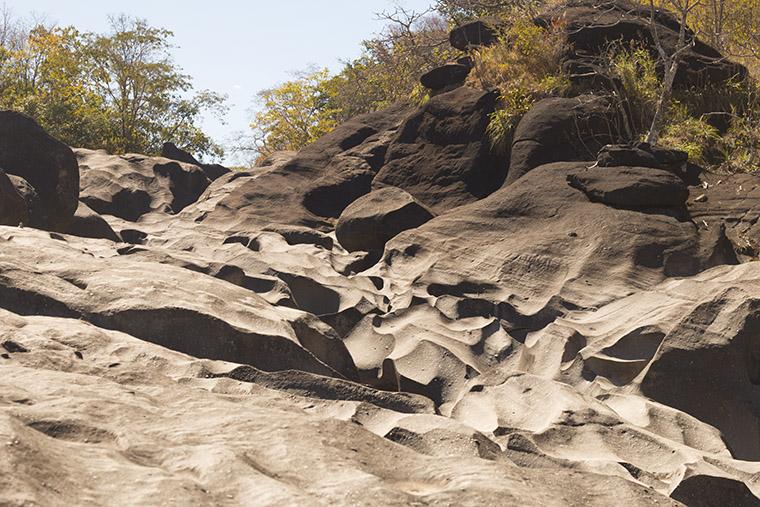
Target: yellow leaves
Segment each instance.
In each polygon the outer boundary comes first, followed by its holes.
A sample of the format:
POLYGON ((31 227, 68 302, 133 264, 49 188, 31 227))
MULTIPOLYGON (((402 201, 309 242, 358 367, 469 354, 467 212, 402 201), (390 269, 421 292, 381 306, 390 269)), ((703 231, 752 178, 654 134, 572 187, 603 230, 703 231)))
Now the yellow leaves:
POLYGON ((681 150, 688 153, 690 162, 703 166, 709 164, 708 154, 721 139, 719 132, 702 118, 697 118, 684 114, 670 120, 664 129, 659 142, 664 146, 681 150))
POLYGON ((255 116, 252 128, 258 133, 259 153, 265 156, 279 150, 296 150, 314 141, 337 126, 339 109, 330 106, 330 78, 328 69, 322 69, 303 74, 274 88, 262 91, 259 95, 261 109, 255 116))
POLYGON ((748 66, 756 77, 760 77, 760 10, 760 0, 703 0, 691 14, 689 25, 697 32, 699 36, 724 54, 733 58, 748 66))
POLYGON ((167 53, 169 32, 149 27, 145 22, 118 17, 110 35, 82 34, 72 27, 47 28, 39 26, 19 36, 19 42, 0 52, 0 106, 15 109, 31 115, 52 135, 71 145, 107 149, 114 152, 135 151, 147 153, 157 152, 164 140, 170 139, 197 152, 209 152, 215 149, 213 142, 198 129, 196 125, 204 101, 183 98, 180 93, 189 89, 189 81, 173 64, 167 53), (115 81, 131 83, 127 88, 116 90, 115 81))
POLYGON ((514 22, 497 45, 480 49, 474 53, 474 68, 469 78, 470 83, 486 89, 499 89, 501 109, 491 115, 488 132, 494 148, 504 146, 518 119, 538 100, 544 97, 560 93, 569 86, 569 81, 560 70, 558 54, 560 46, 558 33, 547 31, 537 26, 529 19, 520 19, 514 22))

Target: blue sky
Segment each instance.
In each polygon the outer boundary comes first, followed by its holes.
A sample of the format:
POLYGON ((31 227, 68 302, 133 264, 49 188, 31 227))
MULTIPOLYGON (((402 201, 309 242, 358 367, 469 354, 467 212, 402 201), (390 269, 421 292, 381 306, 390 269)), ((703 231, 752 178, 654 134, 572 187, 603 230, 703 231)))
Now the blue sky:
MULTIPOLYGON (((105 31, 109 15, 122 13, 147 19, 150 23, 174 31, 175 60, 194 80, 196 89, 209 89, 229 95, 231 108, 226 125, 207 120, 205 127, 218 141, 225 141, 232 133, 246 128, 249 122, 249 109, 256 92, 288 79, 292 72, 314 65, 338 69, 341 61, 358 55, 361 41, 382 29, 382 22, 378 21, 374 13, 393 8, 391 0, 99 0, 4 0, 18 17, 34 13, 45 15, 46 20, 63 25, 73 25, 83 31, 105 31)), ((435 0, 398 0, 406 8, 423 10, 435 0)))

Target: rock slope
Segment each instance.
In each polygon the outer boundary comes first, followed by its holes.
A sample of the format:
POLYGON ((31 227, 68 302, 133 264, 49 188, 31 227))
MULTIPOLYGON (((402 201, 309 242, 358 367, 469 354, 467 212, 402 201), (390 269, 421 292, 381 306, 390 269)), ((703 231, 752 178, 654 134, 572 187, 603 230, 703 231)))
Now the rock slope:
POLYGON ((186 153, 166 147, 167 158, 64 149, 27 118, 6 112, 0 118, 38 133, 21 143, 8 141, 0 132, 0 293, 0 505, 331 505, 760 506, 760 274, 758 229, 760 174, 718 175, 684 169, 683 155, 649 147, 599 146, 590 151, 582 139, 616 140, 593 121, 604 105, 593 101, 581 132, 566 127, 579 98, 540 103, 522 121, 511 158, 492 153, 483 129, 495 97, 461 86, 437 95, 421 109, 402 105, 351 120, 300 153, 280 153, 245 173, 201 166, 186 153), (68 185, 76 179, 79 189, 72 203, 68 185))

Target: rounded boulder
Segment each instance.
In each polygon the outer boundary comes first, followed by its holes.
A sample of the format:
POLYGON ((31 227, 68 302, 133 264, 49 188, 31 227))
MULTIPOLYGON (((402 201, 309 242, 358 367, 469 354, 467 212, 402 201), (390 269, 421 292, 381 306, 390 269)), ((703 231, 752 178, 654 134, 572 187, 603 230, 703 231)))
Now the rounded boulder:
POLYGON ((39 211, 29 217, 31 227, 64 232, 67 228, 78 206, 79 184, 79 173, 77 161, 72 150, 66 145, 50 136, 31 118, 21 113, 10 111, 0 111, 0 165, 8 174, 21 177, 33 188, 39 197, 40 203, 39 211))
POLYGON ((418 227, 434 217, 433 213, 406 191, 396 187, 385 187, 370 193, 358 199, 345 209, 339 218, 336 228, 336 236, 340 244, 349 252, 360 251, 374 251, 383 249, 387 241, 404 231, 418 227))

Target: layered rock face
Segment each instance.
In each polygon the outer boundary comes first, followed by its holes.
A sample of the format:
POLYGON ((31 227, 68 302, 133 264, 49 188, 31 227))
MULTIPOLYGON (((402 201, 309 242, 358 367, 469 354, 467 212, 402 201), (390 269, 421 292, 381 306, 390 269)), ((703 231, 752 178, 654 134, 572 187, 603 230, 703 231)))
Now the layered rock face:
MULTIPOLYGON (((562 65, 575 81, 594 81, 598 70, 595 55, 599 55, 609 43, 629 44, 634 42, 649 49, 656 58, 656 38, 665 50, 672 54, 677 46, 680 26, 678 19, 668 11, 658 9, 652 20, 649 4, 642 5, 626 0, 609 0, 598 2, 587 0, 571 0, 539 16, 535 21, 542 26, 562 26, 565 34, 565 47, 562 65)), ((695 44, 683 52, 675 86, 686 87, 711 83, 725 83, 732 80, 745 79, 748 70, 741 65, 727 60, 717 50, 696 38, 695 44)))
POLYGON ((644 146, 603 146, 615 140, 608 109, 599 97, 548 99, 537 104, 518 129, 510 161, 492 152, 484 129, 497 99, 492 93, 462 87, 438 94, 420 109, 401 105, 354 119, 298 153, 279 153, 249 171, 213 175, 168 146, 163 158, 76 149, 70 154, 27 119, 11 115, 48 143, 30 155, 23 144, 0 138, 0 253, 0 505, 510 505, 752 506, 760 504, 760 315, 759 175, 685 171, 682 153, 644 146), (76 178, 80 187, 73 194, 64 182, 76 178))

